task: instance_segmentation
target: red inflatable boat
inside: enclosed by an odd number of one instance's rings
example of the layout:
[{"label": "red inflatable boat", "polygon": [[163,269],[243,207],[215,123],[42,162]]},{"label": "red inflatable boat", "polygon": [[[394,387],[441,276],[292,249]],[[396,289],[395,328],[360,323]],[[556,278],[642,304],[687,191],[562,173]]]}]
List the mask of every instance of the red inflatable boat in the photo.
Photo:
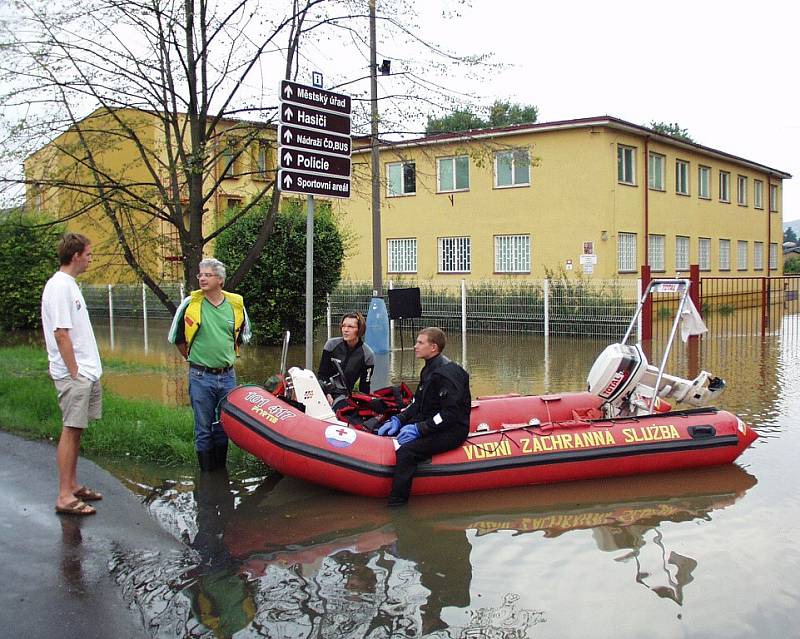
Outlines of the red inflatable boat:
[{"label": "red inflatable boat", "polygon": [[[472,432],[462,446],[432,458],[419,466],[413,485],[413,494],[447,493],[643,473],[726,464],[735,460],[756,438],[756,433],[734,414],[713,408],[700,408],[635,417],[590,419],[602,401],[588,392],[545,396],[502,396],[474,400],[471,416]],[[242,386],[231,392],[221,406],[221,420],[230,440],[281,473],[355,494],[382,497],[389,495],[395,460],[396,440],[311,417],[258,386]]]},{"label": "red inflatable boat", "polygon": [[[689,280],[663,279],[649,282],[623,340],[606,348],[594,363],[587,378],[588,392],[535,396],[506,395],[480,398],[472,402],[470,435],[462,445],[418,466],[411,494],[449,493],[730,464],[758,437],[737,415],[707,406],[723,392],[725,382],[704,371],[691,380],[665,374],[664,367],[681,320],[687,320],[694,334],[707,330],[688,296]],[[256,385],[234,388],[220,406],[221,421],[231,440],[281,473],[355,494],[379,497],[388,496],[395,463],[396,440],[355,428],[333,413],[313,372],[293,367],[286,378],[288,401]],[[627,343],[647,298],[654,293],[666,294],[679,303],[662,362],[658,367],[649,364],[640,346]],[[688,405],[686,410],[672,410],[666,398]]]}]

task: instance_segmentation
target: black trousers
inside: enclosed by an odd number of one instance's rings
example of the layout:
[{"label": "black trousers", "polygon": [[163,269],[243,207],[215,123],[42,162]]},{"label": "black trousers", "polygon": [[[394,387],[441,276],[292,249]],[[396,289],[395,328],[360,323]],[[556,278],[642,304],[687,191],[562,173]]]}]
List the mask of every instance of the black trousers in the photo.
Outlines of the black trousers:
[{"label": "black trousers", "polygon": [[399,447],[396,453],[396,464],[392,487],[389,499],[389,503],[404,503],[409,499],[413,476],[419,463],[428,459],[433,455],[456,448],[467,438],[468,430],[460,428],[452,428],[441,431],[434,432]]}]

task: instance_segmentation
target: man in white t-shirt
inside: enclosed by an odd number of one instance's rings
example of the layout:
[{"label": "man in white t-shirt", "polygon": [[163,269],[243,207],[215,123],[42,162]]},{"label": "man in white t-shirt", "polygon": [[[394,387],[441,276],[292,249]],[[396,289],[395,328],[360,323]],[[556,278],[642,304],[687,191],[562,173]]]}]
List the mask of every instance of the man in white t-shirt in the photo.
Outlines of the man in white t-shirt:
[{"label": "man in white t-shirt", "polygon": [[56,387],[63,425],[56,456],[59,476],[59,492],[55,508],[57,513],[75,515],[94,515],[97,510],[85,502],[101,500],[103,495],[77,482],[77,463],[81,436],[89,421],[102,417],[102,394],[99,380],[102,374],[102,367],[96,342],[85,301],[74,278],[86,271],[92,259],[92,248],[89,239],[80,234],[66,233],[58,244],[60,268],[46,283],[42,296],[42,322],[49,363],[49,371]]}]

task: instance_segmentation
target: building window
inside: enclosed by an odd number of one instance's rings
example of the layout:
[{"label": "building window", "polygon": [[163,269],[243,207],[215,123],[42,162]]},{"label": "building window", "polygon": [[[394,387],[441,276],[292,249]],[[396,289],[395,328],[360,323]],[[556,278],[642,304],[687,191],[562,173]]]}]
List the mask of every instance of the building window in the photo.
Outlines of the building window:
[{"label": "building window", "polygon": [[530,184],[530,158],[529,151],[525,149],[515,149],[517,150],[499,152],[495,154],[495,187],[501,188],[506,187],[526,186]]},{"label": "building window", "polygon": [[438,256],[439,272],[444,273],[468,273],[471,269],[471,248],[470,237],[446,237],[438,239]]},{"label": "building window", "polygon": [[681,236],[676,236],[676,246],[675,261],[677,270],[685,271],[689,269],[689,259],[690,241],[689,237]]},{"label": "building window", "polygon": [[777,243],[770,243],[769,248],[769,270],[777,270],[778,251],[778,247]]},{"label": "building window", "polygon": [[676,193],[684,195],[690,195],[689,174],[689,165],[688,161],[678,160],[676,162]]},{"label": "building window", "polygon": [[495,263],[494,270],[498,273],[530,273],[530,235],[500,235],[494,237],[495,243]]},{"label": "building window", "polygon": [[665,156],[650,152],[648,160],[648,185],[650,189],[664,191],[665,189],[664,185],[665,181],[664,173],[665,167]]},{"label": "building window", "polygon": [[776,212],[779,210],[778,205],[778,185],[770,185],[770,203],[769,201],[770,209],[769,207],[770,212]]},{"label": "building window", "polygon": [[754,180],[754,207],[758,209],[763,209],[763,182],[759,180]]},{"label": "building window", "polygon": [[441,158],[437,159],[438,192],[442,192],[461,191],[469,189],[469,160],[468,156],[459,156],[457,157]]},{"label": "building window", "polygon": [[698,261],[699,269],[703,271],[711,271],[711,238],[698,238]]},{"label": "building window", "polygon": [[737,270],[742,271],[747,270],[748,256],[748,242],[739,240],[737,243]]},{"label": "building window", "polygon": [[719,176],[719,199],[721,202],[730,203],[730,173],[722,171],[720,171]]},{"label": "building window", "polygon": [[747,176],[737,175],[737,202],[739,206],[747,206]]},{"label": "building window", "polygon": [[724,239],[719,239],[719,269],[722,271],[730,271],[730,240]]},{"label": "building window", "polygon": [[618,235],[618,268],[619,272],[636,272],[637,268],[637,261],[636,234],[621,232]]},{"label": "building window", "polygon": [[653,271],[658,271],[663,272],[665,269],[665,258],[664,254],[665,242],[665,235],[649,235],[648,248],[649,265]]},{"label": "building window", "polygon": [[621,145],[617,145],[618,182],[631,185],[635,185],[635,148]]},{"label": "building window", "polygon": [[416,194],[416,174],[414,162],[399,162],[387,164],[386,168],[388,185],[388,197],[412,195]]},{"label": "building window", "polygon": [[227,197],[226,200],[226,210],[232,210],[240,208],[242,204],[242,199],[234,197]]},{"label": "building window", "polygon": [[764,252],[763,250],[764,246],[763,242],[758,242],[754,242],[754,270],[760,271],[763,270]]},{"label": "building window", "polygon": [[223,142],[224,146],[220,158],[222,174],[222,178],[233,178],[237,177],[236,167],[237,153],[237,140],[228,139]]},{"label": "building window", "polygon": [[256,147],[256,155],[255,159],[256,169],[256,179],[266,179],[268,168],[268,154],[269,146],[267,142],[259,141]]},{"label": "building window", "polygon": [[710,179],[711,171],[710,167],[704,166],[699,166],[698,171],[698,197],[705,199],[711,199],[710,184]]},{"label": "building window", "polygon": [[404,238],[402,239],[389,239],[387,248],[388,260],[388,272],[393,273],[417,273],[417,238]]}]

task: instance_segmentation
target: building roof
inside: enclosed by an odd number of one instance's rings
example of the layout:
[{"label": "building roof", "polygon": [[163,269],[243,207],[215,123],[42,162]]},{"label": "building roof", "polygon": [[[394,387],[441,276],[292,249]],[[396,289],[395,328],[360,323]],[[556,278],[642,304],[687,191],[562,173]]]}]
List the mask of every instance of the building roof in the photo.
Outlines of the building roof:
[{"label": "building roof", "polygon": [[[382,141],[379,149],[384,150],[410,148],[442,144],[499,138],[523,134],[559,130],[598,127],[604,127],[644,137],[677,147],[700,152],[706,155],[727,161],[783,179],[791,179],[792,175],[786,172],[713,148],[660,133],[647,127],[628,122],[612,116],[605,115],[592,117],[537,123],[529,123],[445,133],[440,133],[396,142]],[[369,146],[353,149],[353,154],[369,152]]]}]

